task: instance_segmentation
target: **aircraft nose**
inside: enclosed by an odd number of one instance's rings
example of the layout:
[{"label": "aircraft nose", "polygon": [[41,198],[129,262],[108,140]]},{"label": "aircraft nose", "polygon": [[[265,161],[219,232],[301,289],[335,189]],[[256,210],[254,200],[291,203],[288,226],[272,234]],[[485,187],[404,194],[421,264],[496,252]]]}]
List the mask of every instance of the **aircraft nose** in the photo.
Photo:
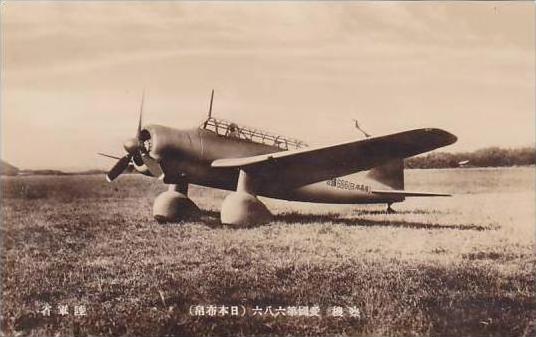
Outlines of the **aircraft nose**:
[{"label": "aircraft nose", "polygon": [[132,138],[125,141],[125,143],[123,145],[126,152],[130,154],[134,154],[139,148],[139,143],[137,139],[136,138]]}]

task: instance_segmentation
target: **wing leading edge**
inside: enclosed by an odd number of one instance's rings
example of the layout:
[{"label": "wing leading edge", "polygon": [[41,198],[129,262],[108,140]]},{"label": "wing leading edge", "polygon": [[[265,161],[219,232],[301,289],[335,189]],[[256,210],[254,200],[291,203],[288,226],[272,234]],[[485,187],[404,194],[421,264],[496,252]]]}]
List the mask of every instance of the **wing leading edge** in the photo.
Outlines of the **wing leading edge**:
[{"label": "wing leading edge", "polygon": [[342,176],[369,169],[395,159],[410,157],[425,152],[454,143],[458,138],[445,130],[433,128],[413,130],[327,146],[314,147],[241,158],[220,159],[212,162],[213,167],[242,169],[253,176],[263,190],[275,190],[293,188]]}]

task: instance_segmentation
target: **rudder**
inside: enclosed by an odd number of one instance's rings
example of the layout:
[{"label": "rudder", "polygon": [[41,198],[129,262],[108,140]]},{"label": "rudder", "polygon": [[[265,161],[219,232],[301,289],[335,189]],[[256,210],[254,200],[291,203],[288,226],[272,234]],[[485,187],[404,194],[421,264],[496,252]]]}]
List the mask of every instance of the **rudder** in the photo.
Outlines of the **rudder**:
[{"label": "rudder", "polygon": [[367,173],[367,177],[375,180],[393,189],[398,190],[404,190],[404,159],[395,159],[384,164],[373,168]]}]

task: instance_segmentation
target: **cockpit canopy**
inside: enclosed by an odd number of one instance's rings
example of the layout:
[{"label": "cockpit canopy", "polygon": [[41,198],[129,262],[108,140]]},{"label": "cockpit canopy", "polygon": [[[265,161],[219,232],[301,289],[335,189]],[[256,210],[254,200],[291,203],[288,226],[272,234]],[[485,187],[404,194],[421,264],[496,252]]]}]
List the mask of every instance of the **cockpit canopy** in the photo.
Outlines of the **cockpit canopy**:
[{"label": "cockpit canopy", "polygon": [[256,143],[272,146],[276,146],[282,150],[297,149],[307,147],[307,144],[299,140],[273,134],[260,130],[243,126],[239,126],[235,123],[221,119],[210,117],[201,124],[199,128],[213,132],[219,136],[240,139]]}]

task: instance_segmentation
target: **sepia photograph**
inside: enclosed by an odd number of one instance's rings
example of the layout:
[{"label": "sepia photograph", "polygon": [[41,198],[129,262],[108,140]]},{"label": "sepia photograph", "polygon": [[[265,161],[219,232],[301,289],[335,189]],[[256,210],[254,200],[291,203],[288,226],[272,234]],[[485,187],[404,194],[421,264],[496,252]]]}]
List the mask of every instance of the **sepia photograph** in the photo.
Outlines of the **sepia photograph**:
[{"label": "sepia photograph", "polygon": [[530,1],[134,1],[123,0],[45,1],[4,0],[0,2],[1,265],[0,336],[503,336],[536,336],[536,5]]}]

